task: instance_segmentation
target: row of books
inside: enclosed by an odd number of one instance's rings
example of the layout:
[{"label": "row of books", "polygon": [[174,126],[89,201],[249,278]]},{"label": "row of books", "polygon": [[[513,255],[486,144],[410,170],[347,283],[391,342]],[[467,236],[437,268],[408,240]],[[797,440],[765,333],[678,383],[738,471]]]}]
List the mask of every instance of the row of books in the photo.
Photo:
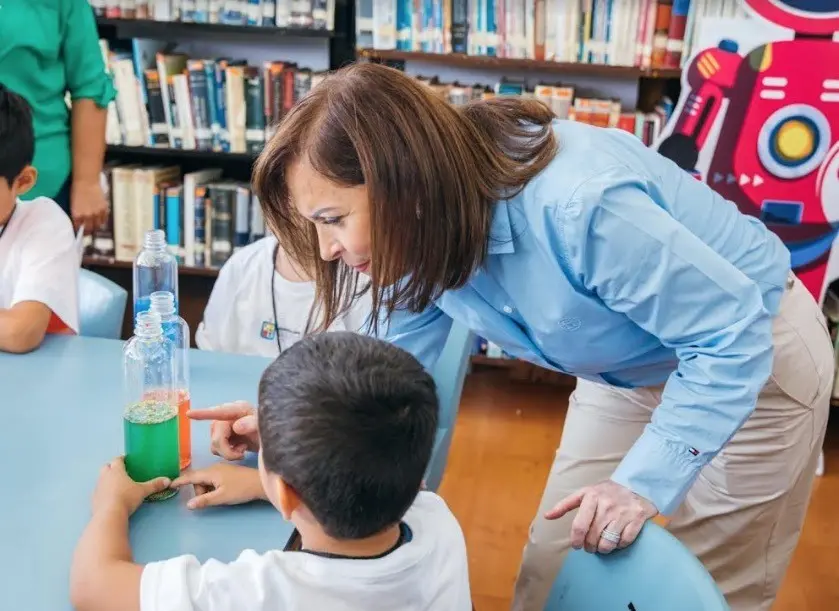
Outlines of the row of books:
[{"label": "row of books", "polygon": [[141,248],[143,237],[148,230],[161,229],[166,232],[169,251],[184,265],[199,267],[221,267],[232,253],[265,235],[265,224],[259,202],[246,183],[225,179],[219,169],[209,169],[184,174],[178,166],[149,166],[113,161],[106,165],[103,174],[111,204],[112,213],[108,224],[98,229],[86,246],[86,255],[131,262]]},{"label": "row of books", "polygon": [[165,43],[140,39],[131,40],[131,50],[110,50],[108,41],[102,39],[100,45],[108,69],[113,76],[118,98],[109,106],[106,139],[108,144],[241,153],[258,153],[275,131],[278,123],[297,101],[325,76],[326,72],[314,72],[287,61],[267,61],[261,66],[248,65],[245,60],[191,58],[183,53],[166,51]]},{"label": "row of books", "polygon": [[462,53],[473,55],[653,68],[679,68],[690,54],[701,20],[706,16],[733,17],[745,14],[739,0],[365,0],[356,0],[357,46],[386,50],[417,51],[431,53]]},{"label": "row of books", "polygon": [[485,99],[500,95],[517,95],[535,98],[549,106],[558,118],[579,121],[602,127],[616,127],[634,134],[649,146],[655,142],[674,109],[674,102],[668,97],[663,97],[656,105],[652,112],[630,111],[623,109],[619,100],[598,97],[580,96],[573,85],[557,84],[540,84],[529,90],[524,80],[504,78],[493,86],[482,85],[464,86],[457,83],[444,83],[436,77],[425,77],[420,75],[415,78],[430,88],[440,97],[455,105],[464,104],[475,99]]},{"label": "row of books", "polygon": [[97,16],[112,19],[136,19],[169,22],[204,23],[274,28],[295,28],[325,30],[333,30],[335,4],[333,0],[251,0],[88,0]]}]

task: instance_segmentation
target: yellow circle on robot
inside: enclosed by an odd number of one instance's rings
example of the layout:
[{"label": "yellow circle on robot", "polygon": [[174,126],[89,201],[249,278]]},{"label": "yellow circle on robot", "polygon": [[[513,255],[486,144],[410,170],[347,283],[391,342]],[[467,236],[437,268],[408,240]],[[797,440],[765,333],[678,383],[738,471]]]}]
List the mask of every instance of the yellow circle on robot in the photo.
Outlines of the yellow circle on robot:
[{"label": "yellow circle on robot", "polygon": [[815,133],[811,124],[797,119],[791,119],[784,123],[778,130],[776,134],[776,151],[783,158],[789,161],[799,161],[807,158],[813,153],[816,142]]}]

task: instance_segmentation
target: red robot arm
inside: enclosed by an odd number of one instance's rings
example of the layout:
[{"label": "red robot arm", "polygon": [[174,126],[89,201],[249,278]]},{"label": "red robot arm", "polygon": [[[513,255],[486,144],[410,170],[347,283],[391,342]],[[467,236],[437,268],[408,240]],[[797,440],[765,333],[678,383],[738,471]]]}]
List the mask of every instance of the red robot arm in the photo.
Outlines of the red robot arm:
[{"label": "red robot arm", "polygon": [[738,48],[735,42],[728,40],[722,40],[717,47],[703,50],[695,56],[687,70],[687,82],[690,92],[682,106],[671,133],[658,147],[660,153],[672,159],[684,169],[690,171],[694,170],[698,155],[721,108],[723,99],[727,97],[736,80],[740,64],[744,58],[737,53]]}]

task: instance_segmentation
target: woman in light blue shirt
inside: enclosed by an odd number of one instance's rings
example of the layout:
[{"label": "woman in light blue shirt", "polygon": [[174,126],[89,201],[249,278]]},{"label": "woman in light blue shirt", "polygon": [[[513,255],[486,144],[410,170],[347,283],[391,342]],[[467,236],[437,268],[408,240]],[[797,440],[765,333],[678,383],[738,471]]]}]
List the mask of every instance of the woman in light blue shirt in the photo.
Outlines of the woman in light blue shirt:
[{"label": "woman in light blue shirt", "polygon": [[670,517],[670,528],[706,563],[734,609],[769,609],[802,527],[826,422],[833,372],[831,344],[817,304],[790,272],[790,255],[774,233],[627,133],[556,120],[543,105],[521,99],[497,99],[455,109],[405,74],[379,65],[361,64],[342,69],[316,88],[287,116],[259,160],[254,179],[269,224],[296,260],[316,274],[321,308],[312,315],[312,328],[327,326],[354,300],[359,275],[370,276],[375,310],[374,331],[410,351],[428,367],[434,363],[455,320],[517,357],[577,377],[559,449],[525,551],[514,599],[514,609],[540,611],[566,551],[570,546],[603,553],[631,544],[646,521],[660,513]]}]

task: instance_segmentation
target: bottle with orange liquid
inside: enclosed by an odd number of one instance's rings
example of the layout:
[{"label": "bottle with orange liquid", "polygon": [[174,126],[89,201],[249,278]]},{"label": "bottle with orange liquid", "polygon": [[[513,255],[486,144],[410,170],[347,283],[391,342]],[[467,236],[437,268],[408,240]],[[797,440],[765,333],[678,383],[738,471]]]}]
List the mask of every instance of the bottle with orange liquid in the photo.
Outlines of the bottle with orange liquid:
[{"label": "bottle with orange liquid", "polygon": [[178,415],[179,445],[180,467],[183,470],[191,464],[191,423],[186,415],[190,407],[189,372],[189,359],[190,333],[188,325],[184,319],[178,315],[175,309],[175,298],[173,293],[168,291],[157,291],[150,294],[150,311],[160,315],[163,334],[173,345],[175,366],[175,395],[177,399]]}]

